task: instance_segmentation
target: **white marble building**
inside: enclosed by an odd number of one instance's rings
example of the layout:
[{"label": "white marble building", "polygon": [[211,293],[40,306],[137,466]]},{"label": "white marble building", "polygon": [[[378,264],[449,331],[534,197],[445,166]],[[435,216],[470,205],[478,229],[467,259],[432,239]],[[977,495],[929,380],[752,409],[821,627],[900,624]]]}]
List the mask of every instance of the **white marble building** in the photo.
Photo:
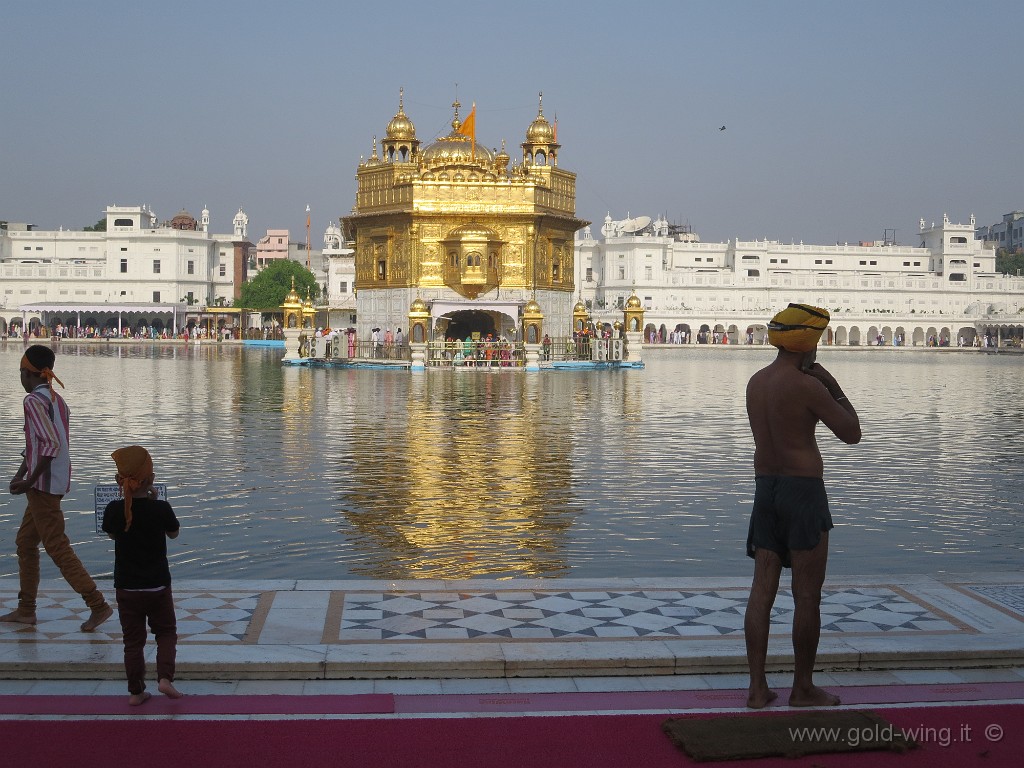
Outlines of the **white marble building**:
[{"label": "white marble building", "polygon": [[185,211],[162,223],[148,206],[108,206],[105,212],[106,232],[65,231],[38,231],[27,225],[10,225],[0,230],[0,332],[7,333],[12,324],[28,328],[46,320],[44,314],[59,314],[64,322],[78,320],[81,309],[88,308],[86,314],[104,324],[116,305],[122,315],[130,313],[132,324],[156,320],[159,327],[168,327],[191,306],[230,306],[246,276],[250,244],[247,239],[248,218],[240,208],[232,222],[234,231],[229,234],[210,233],[210,212],[204,209],[198,222]]},{"label": "white marble building", "polygon": [[357,321],[356,312],[355,273],[354,249],[344,240],[341,228],[335,223],[331,223],[325,231],[322,257],[326,271],[324,302],[328,317],[327,323],[333,327],[354,327]]},{"label": "white marble building", "polygon": [[589,227],[578,233],[575,241],[577,289],[597,322],[608,323],[621,318],[620,307],[634,289],[645,307],[645,339],[678,340],[680,331],[688,343],[727,338],[728,343],[764,343],[766,321],[789,302],[803,302],[827,308],[832,316],[827,343],[855,345],[875,344],[921,346],[931,343],[996,343],[1011,336],[1019,338],[1024,320],[1024,278],[1003,276],[995,272],[995,249],[975,237],[975,217],[967,224],[952,223],[945,214],[939,224],[920,221],[915,246],[869,243],[829,245],[734,240],[723,243],[702,243],[694,233],[677,231],[666,220],[641,217],[616,221],[608,215],[601,229],[602,239],[595,238]]}]

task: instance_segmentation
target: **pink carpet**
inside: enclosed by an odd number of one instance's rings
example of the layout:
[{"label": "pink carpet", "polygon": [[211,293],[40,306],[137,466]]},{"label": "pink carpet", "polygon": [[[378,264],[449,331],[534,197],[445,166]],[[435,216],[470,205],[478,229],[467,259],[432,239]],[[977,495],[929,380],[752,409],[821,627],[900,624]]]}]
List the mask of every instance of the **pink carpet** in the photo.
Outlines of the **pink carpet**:
[{"label": "pink carpet", "polygon": [[[136,764],[152,768],[178,768],[182,765],[223,768],[290,768],[342,766],[521,768],[532,766],[598,768],[664,768],[694,765],[659,729],[666,715],[562,716],[558,717],[396,718],[267,721],[134,719],[113,721],[55,720],[0,721],[0,734],[5,766],[71,766],[91,768]],[[882,710],[883,717],[903,729],[918,729],[921,748],[903,755],[880,752],[809,756],[801,759],[767,759],[706,764],[727,768],[863,768],[960,768],[977,765],[992,768],[1017,768],[1024,750],[1024,704],[915,707]],[[1001,740],[985,738],[993,726],[1003,729]],[[772,717],[771,713],[750,713],[749,717]],[[693,717],[715,717],[712,712]]]}]

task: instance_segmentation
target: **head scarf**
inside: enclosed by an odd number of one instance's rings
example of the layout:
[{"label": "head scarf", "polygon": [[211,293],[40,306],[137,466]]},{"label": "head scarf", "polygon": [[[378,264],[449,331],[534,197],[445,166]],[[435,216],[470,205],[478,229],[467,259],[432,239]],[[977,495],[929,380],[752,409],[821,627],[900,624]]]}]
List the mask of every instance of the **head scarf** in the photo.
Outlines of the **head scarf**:
[{"label": "head scarf", "polygon": [[[36,354],[38,347],[33,346],[26,350],[19,365],[23,368],[42,377],[46,382],[50,389],[51,397],[51,401],[55,400],[56,395],[53,389],[53,381],[55,381],[64,389],[64,384],[53,372],[50,366],[39,359],[40,355]],[[30,352],[37,359],[38,367],[30,358]],[[41,349],[46,350],[43,346]]]},{"label": "head scarf", "polygon": [[135,445],[115,450],[111,455],[118,469],[118,483],[121,488],[124,499],[124,511],[126,523],[125,530],[131,528],[132,518],[132,496],[150,477],[153,473],[153,465],[151,457],[147,450],[140,446]]},{"label": "head scarf", "polygon": [[773,346],[793,352],[804,353],[814,350],[829,321],[830,316],[827,310],[808,305],[790,303],[787,308],[776,314],[768,325],[768,340]]}]

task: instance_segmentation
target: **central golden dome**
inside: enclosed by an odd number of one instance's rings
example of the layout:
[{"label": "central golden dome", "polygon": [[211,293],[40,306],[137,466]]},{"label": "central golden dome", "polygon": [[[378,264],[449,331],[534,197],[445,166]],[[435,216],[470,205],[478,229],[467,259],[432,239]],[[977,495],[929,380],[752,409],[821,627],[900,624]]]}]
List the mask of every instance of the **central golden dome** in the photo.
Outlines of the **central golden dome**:
[{"label": "central golden dome", "polygon": [[495,153],[478,143],[474,144],[473,140],[469,137],[458,134],[453,134],[437,140],[425,148],[421,154],[422,159],[426,164],[437,165],[460,165],[472,163],[493,163]]}]

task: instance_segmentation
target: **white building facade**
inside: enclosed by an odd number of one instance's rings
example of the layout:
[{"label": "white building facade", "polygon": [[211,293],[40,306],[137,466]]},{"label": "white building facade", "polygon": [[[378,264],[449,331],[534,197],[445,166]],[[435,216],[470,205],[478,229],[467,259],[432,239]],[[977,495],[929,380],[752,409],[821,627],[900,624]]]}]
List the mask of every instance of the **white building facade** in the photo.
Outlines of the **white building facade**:
[{"label": "white building facade", "polygon": [[209,233],[210,212],[204,209],[199,222],[183,213],[162,224],[147,206],[106,207],[106,232],[38,231],[26,225],[10,225],[0,230],[0,332],[8,333],[12,325],[26,328],[49,323],[44,314],[62,313],[61,322],[78,321],[83,307],[92,319],[111,313],[115,305],[132,316],[131,321],[166,327],[193,306],[230,306],[246,276],[251,243],[246,240],[247,216],[240,210],[233,220],[234,233],[221,235]]},{"label": "white building facade", "polygon": [[356,306],[354,248],[344,240],[341,228],[333,222],[325,231],[322,258],[325,274],[323,301],[328,315],[328,324],[332,327],[354,327],[357,321]]},{"label": "white building facade", "polygon": [[1024,315],[1024,278],[1003,276],[995,271],[995,247],[976,238],[974,216],[968,224],[953,224],[946,215],[940,223],[919,222],[918,244],[911,246],[888,244],[827,245],[735,240],[724,243],[703,243],[692,233],[675,231],[665,220],[644,217],[615,221],[608,215],[601,229],[602,239],[595,238],[588,227],[575,240],[577,286],[596,324],[612,323],[621,316],[620,307],[634,290],[645,308],[645,342],[765,344],[767,320],[791,301],[826,307],[833,316],[825,343],[848,345],[882,344],[898,346],[995,345],[1008,338],[1020,339]]}]

